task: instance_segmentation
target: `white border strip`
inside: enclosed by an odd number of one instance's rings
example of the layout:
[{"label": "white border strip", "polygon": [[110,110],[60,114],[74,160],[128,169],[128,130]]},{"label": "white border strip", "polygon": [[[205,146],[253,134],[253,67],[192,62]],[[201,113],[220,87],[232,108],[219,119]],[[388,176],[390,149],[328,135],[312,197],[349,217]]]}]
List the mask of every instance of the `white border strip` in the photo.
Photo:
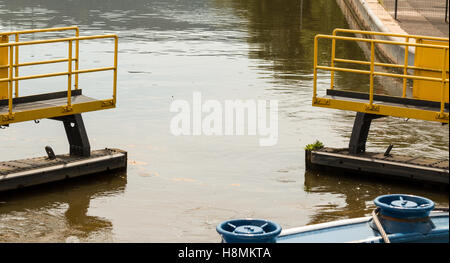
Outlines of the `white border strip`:
[{"label": "white border strip", "polygon": [[279,237],[296,234],[312,231],[341,226],[360,223],[368,222],[372,217],[368,216],[370,217],[363,217],[350,219],[346,219],[335,221],[330,222],[304,226],[287,229],[282,231]]}]

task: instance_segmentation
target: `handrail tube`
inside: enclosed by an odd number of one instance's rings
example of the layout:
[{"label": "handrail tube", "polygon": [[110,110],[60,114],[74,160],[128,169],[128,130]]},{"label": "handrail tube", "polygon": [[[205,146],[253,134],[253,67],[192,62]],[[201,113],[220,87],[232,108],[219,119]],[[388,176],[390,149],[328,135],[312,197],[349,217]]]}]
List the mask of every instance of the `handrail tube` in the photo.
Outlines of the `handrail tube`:
[{"label": "handrail tube", "polygon": [[441,105],[440,114],[443,114],[444,112],[444,107],[445,99],[444,101],[445,93],[445,80],[446,74],[445,69],[446,65],[448,62],[447,58],[447,54],[448,50],[444,49],[443,51],[444,55],[443,53],[442,73],[442,77],[441,92]]},{"label": "handrail tube", "polygon": [[113,101],[114,105],[116,105],[117,93],[117,80],[118,56],[118,38],[116,35],[115,39],[114,48],[114,62],[113,81]]},{"label": "handrail tube", "polygon": [[16,46],[40,44],[54,43],[70,41],[71,40],[85,40],[98,39],[113,38],[117,40],[118,36],[114,34],[108,34],[110,35],[105,35],[85,36],[81,37],[61,38],[57,39],[39,40],[29,41],[25,42],[11,43],[6,43],[0,44],[0,47],[12,46]]},{"label": "handrail tube", "polygon": [[370,74],[370,71],[368,70],[349,69],[347,68],[331,67],[325,66],[317,66],[317,69],[327,70],[329,71],[336,70],[334,71],[348,72],[355,73]]},{"label": "handrail tube", "polygon": [[[437,78],[422,76],[418,76],[406,75],[390,73],[378,72],[373,72],[374,75],[391,77],[406,78],[421,80],[424,80],[441,82],[442,80],[441,78]],[[332,70],[337,71],[355,73],[365,74],[369,75],[371,71],[367,70],[361,70],[344,68],[334,67],[334,68],[326,66],[317,66],[317,69],[332,71]],[[444,81],[449,83],[449,79],[445,79]]]},{"label": "handrail tube", "polygon": [[[335,45],[336,45],[336,41],[334,38],[332,41],[332,48],[331,67],[332,67],[336,66],[334,65],[336,52]],[[331,79],[330,83],[331,87],[329,88],[334,89],[334,73],[332,70],[331,75]]]},{"label": "handrail tube", "polygon": [[[17,67],[30,66],[37,65],[48,64],[57,63],[66,62],[69,60],[67,59],[56,59],[54,60],[40,61],[32,62],[21,63],[13,66]],[[10,66],[8,65],[3,65],[5,66],[0,66],[0,69],[7,68]],[[76,58],[72,58],[73,61],[77,60]]]},{"label": "handrail tube", "polygon": [[0,35],[4,35],[23,34],[29,34],[33,33],[50,32],[60,31],[73,30],[77,30],[78,32],[79,28],[76,26],[72,26],[68,27],[60,27],[54,28],[36,29],[26,30],[16,31],[4,32],[0,32]]},{"label": "handrail tube", "polygon": [[[13,81],[18,80],[26,80],[42,78],[49,77],[53,77],[66,75],[69,73],[67,72],[58,72],[54,73],[51,73],[34,75],[24,76],[15,78],[14,76],[12,79]],[[0,79],[0,82],[9,81],[9,78],[3,78],[5,79]]]},{"label": "handrail tube", "polygon": [[346,29],[337,28],[333,30],[333,36],[336,36],[336,33],[339,32],[351,33],[360,34],[372,35],[387,36],[391,36],[401,38],[405,38],[409,37],[410,38],[421,39],[434,40],[443,41],[447,41],[450,39],[446,38],[429,36],[417,35],[409,35],[405,34],[389,33],[377,32],[360,30],[356,30]]},{"label": "handrail tube", "polygon": [[[79,68],[79,40],[76,40],[76,44],[75,51],[76,55],[74,56],[78,59],[75,62],[75,70],[78,70]],[[75,88],[77,91],[78,87],[78,75],[75,75]],[[76,37],[79,37],[79,30],[76,30]]]},{"label": "handrail tube", "polygon": [[[404,58],[404,69],[403,71],[404,75],[407,75],[408,65],[408,59],[409,51],[406,47],[405,49]],[[407,83],[407,79],[405,78],[403,78],[403,84],[402,97],[405,98],[406,96]],[[405,42],[409,42],[409,38],[408,36],[405,40]]]},{"label": "handrail tube", "polygon": [[[375,72],[374,75],[391,77],[404,78],[409,78],[415,80],[424,80],[431,81],[442,82],[442,79],[441,78],[437,78],[421,76],[405,75],[389,73],[379,72]],[[445,82],[449,82],[449,79],[444,79],[443,81]]]},{"label": "handrail tube", "polygon": [[113,70],[116,68],[113,66],[111,67],[107,67],[91,69],[75,70],[72,71],[72,74],[79,74],[88,73],[104,71]]},{"label": "handrail tube", "polygon": [[[366,61],[354,60],[347,59],[335,58],[335,62],[347,63],[351,63],[363,65],[370,65],[370,62]],[[405,65],[397,64],[392,64],[386,63],[374,62],[375,66],[389,67],[398,68],[403,68],[404,66]],[[436,72],[440,72],[442,71],[441,69],[425,68],[413,66],[409,66],[408,64],[407,69],[418,70],[423,70]],[[448,72],[448,70],[445,71]]]},{"label": "handrail tube", "polygon": [[316,99],[317,95],[317,78],[318,60],[318,39],[316,36],[314,39],[314,55],[313,74],[313,103]]},{"label": "handrail tube", "polygon": [[[419,47],[425,47],[439,49],[439,48],[444,49],[448,49],[449,47],[450,46],[440,45],[425,44],[411,43],[401,42],[382,40],[372,39],[358,38],[352,37],[334,36],[318,34],[314,37],[316,38],[320,38],[333,39],[349,41],[370,42],[381,44],[401,45]],[[3,45],[8,45],[8,43],[4,43],[6,44],[0,44],[0,48]]]},{"label": "handrail tube", "polygon": [[[18,77],[19,75],[19,67],[17,66],[19,62],[19,46],[16,46],[15,49],[15,77]],[[15,91],[16,99],[18,96],[18,91],[19,85],[18,81],[15,81]],[[19,40],[19,35],[17,32],[15,35],[15,41],[18,42]]]},{"label": "handrail tube", "polygon": [[374,89],[373,91],[374,81],[374,72],[375,68],[374,64],[375,52],[375,46],[374,42],[371,42],[371,57],[370,74],[370,86],[369,103],[369,104],[371,108],[373,104],[373,95]]},{"label": "handrail tube", "polygon": [[72,74],[72,52],[73,44],[72,40],[69,40],[68,45],[68,76],[67,74],[68,80],[68,87],[67,102],[67,106],[70,107],[71,107],[71,92]]},{"label": "handrail tube", "polygon": [[10,46],[10,53],[9,60],[10,58],[9,69],[9,73],[8,98],[9,112],[9,116],[12,116],[12,95],[13,77],[13,57],[14,51],[13,46]]},{"label": "handrail tube", "polygon": [[[14,78],[12,78],[13,81],[20,80],[26,80],[42,78],[51,77],[62,76],[70,74],[69,72],[58,72],[54,73],[42,74],[26,76]],[[96,72],[111,70],[114,70],[114,67],[102,67],[104,68],[87,69],[75,71],[75,70],[72,71],[72,75],[77,74],[89,73]],[[1,82],[9,81],[9,78],[2,78],[4,79],[0,79],[0,83]]]}]

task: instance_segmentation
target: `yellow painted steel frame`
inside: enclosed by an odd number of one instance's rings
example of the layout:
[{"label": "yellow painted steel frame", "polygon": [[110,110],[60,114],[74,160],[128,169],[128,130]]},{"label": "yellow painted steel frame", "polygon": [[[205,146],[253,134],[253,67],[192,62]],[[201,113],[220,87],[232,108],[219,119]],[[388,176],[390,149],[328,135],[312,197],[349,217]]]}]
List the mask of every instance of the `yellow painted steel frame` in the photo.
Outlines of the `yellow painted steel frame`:
[{"label": "yellow painted steel frame", "polygon": [[[8,48],[6,47],[2,47],[4,48],[0,48],[0,78],[4,78],[8,77],[8,71],[9,73],[7,66],[9,62],[8,55]],[[3,82],[0,82],[0,99],[7,99],[8,97],[8,83]],[[0,35],[0,44],[3,43],[8,43],[10,38],[6,35]],[[4,65],[3,67],[1,66]]]},{"label": "yellow painted steel frame", "polygon": [[[0,36],[15,35],[15,42],[9,43],[0,43],[0,50],[4,49],[8,49],[8,53],[9,62],[5,65],[0,64],[0,70],[8,69],[7,79],[0,75],[0,86],[4,83],[8,83],[8,106],[9,112],[6,114],[0,114],[0,125],[5,125],[20,122],[45,118],[49,118],[111,108],[115,108],[117,93],[117,75],[118,53],[118,36],[113,34],[107,35],[88,36],[80,37],[78,27],[63,27],[59,28],[55,28],[19,31],[0,33]],[[64,75],[68,76],[67,89],[67,104],[63,106],[48,107],[43,109],[30,110],[17,112],[13,112],[13,81],[15,84],[15,97],[19,97],[18,88],[18,81],[23,80],[60,76]],[[75,89],[78,89],[78,74],[104,71],[108,71],[113,70],[113,95],[111,99],[98,100],[89,102],[72,104],[71,97],[72,75],[75,77],[74,83]],[[106,39],[110,38],[114,40],[114,65],[110,67],[87,69],[79,70],[79,42],[98,39]],[[25,63],[19,63],[18,59],[19,46],[34,45],[59,42],[68,42],[68,58]],[[35,75],[23,76],[19,76],[19,68],[23,66],[27,66],[66,62],[68,62],[68,70],[63,72],[57,72]],[[61,38],[31,41],[23,42],[19,42],[19,35],[43,32],[62,31],[75,30],[75,37]],[[75,57],[73,57],[73,45],[75,42]],[[4,60],[2,53],[1,54],[0,62]],[[75,69],[72,68],[75,61]]]},{"label": "yellow painted steel frame", "polygon": [[[449,53],[443,54],[442,50],[436,49],[420,48],[416,48],[415,52],[414,61],[414,65],[417,67],[437,68],[445,67],[446,72],[444,78],[448,78],[449,62]],[[436,101],[440,101],[441,95],[441,84],[443,83],[429,81],[419,80],[414,80],[413,85],[413,97],[426,100]],[[435,72],[419,70],[415,70],[414,74],[418,76],[438,77],[443,77],[441,74],[444,72]],[[426,44],[438,45],[442,45],[444,43],[442,42],[418,39],[417,43]],[[444,90],[445,98],[445,102],[448,103],[449,101],[449,86],[447,82]]]},{"label": "yellow painted steel frame", "polygon": [[[312,105],[314,106],[354,111],[374,114],[406,118],[411,118],[430,121],[435,121],[443,123],[449,123],[449,114],[445,110],[445,97],[444,90],[449,81],[446,77],[446,66],[444,62],[441,70],[422,68],[408,65],[408,47],[423,47],[442,50],[442,54],[446,55],[449,51],[448,42],[448,38],[441,38],[424,36],[404,35],[388,33],[343,29],[335,29],[332,35],[316,35],[314,41],[314,71],[313,96]],[[375,104],[373,101],[374,89],[374,76],[379,76],[399,78],[403,78],[403,88],[402,97],[406,97],[406,79],[434,81],[441,83],[440,110],[437,111],[426,110],[408,107]],[[349,72],[360,74],[365,74],[370,76],[370,80],[369,99],[366,103],[339,99],[321,98],[317,96],[317,70],[324,70],[331,71],[331,89],[334,89],[334,71]],[[365,42],[370,44],[371,48],[371,57],[370,61],[364,61],[345,59],[335,57],[336,45],[336,40],[359,42]],[[375,62],[375,44],[399,45],[405,47],[405,64],[401,65],[389,63],[383,63]],[[331,66],[322,66],[318,65],[318,50],[319,39],[330,39],[332,42]],[[344,36],[337,36],[338,32],[352,33],[354,34],[386,36],[404,38],[406,42],[386,40],[381,40],[370,38],[363,38]],[[408,75],[408,69],[437,71],[441,73],[442,78],[422,76]],[[369,65],[371,70],[363,70],[341,67],[335,67],[335,62],[340,62]],[[410,43],[409,39],[424,39],[440,41],[447,41],[446,45],[438,45],[414,43]],[[403,68],[403,74],[398,74],[375,71],[375,66],[379,66],[397,68]]]}]

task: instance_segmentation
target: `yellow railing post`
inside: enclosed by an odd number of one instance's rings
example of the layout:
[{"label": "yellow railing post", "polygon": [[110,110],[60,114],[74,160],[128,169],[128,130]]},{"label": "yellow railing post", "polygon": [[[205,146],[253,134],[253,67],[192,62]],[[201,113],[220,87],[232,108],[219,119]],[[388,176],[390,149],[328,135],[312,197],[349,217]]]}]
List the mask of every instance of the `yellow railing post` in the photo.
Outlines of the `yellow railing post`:
[{"label": "yellow railing post", "polygon": [[[335,51],[336,40],[334,37],[332,40],[331,63],[331,67],[335,68],[334,67],[335,63],[335,57],[336,49]],[[331,76],[330,83],[331,81],[330,88],[330,89],[334,89],[334,70],[332,70],[331,72]],[[335,36],[336,32],[334,30],[333,32],[333,36]]]},{"label": "yellow railing post", "polygon": [[445,100],[445,88],[446,70],[446,63],[448,63],[447,56],[447,52],[448,48],[443,48],[443,57],[442,70],[442,74],[441,93],[441,99],[440,116],[443,116],[444,112]]},{"label": "yellow railing post", "polygon": [[[403,70],[404,75],[407,75],[408,73],[408,62],[409,48],[410,47],[405,45],[404,62],[404,72]],[[403,86],[402,97],[405,98],[406,96],[407,82],[407,78],[403,78]],[[409,43],[409,37],[406,37],[405,42],[408,43]]]},{"label": "yellow railing post", "polygon": [[71,104],[71,92],[72,74],[72,40],[69,40],[68,43],[69,43],[68,52],[68,81],[67,100],[67,104],[68,110],[70,110]]},{"label": "yellow railing post", "polygon": [[[79,41],[77,38],[76,43],[76,53],[75,70],[78,71],[79,69]],[[77,73],[75,76],[75,89],[77,90],[79,88],[78,85],[78,81],[79,77]],[[78,39],[79,35],[79,30],[80,29],[76,28],[76,36]]]},{"label": "yellow railing post", "polygon": [[114,48],[114,65],[113,88],[113,101],[114,105],[116,105],[117,91],[117,76],[118,58],[118,38],[116,35],[114,38],[115,44],[114,42],[115,47]]},{"label": "yellow railing post", "polygon": [[371,55],[370,74],[370,87],[369,104],[372,109],[373,104],[373,100],[374,78],[374,72],[375,54],[375,46],[374,41],[371,41]]},{"label": "yellow railing post", "polygon": [[[19,46],[16,46],[15,49],[15,66],[14,64],[15,72],[15,77],[17,78],[19,75]],[[15,82],[15,97],[18,97],[19,95],[18,88],[19,90],[18,84],[19,86],[19,82],[17,79]],[[15,42],[19,42],[19,35],[17,32],[15,35]]]},{"label": "yellow railing post", "polygon": [[10,46],[9,63],[9,78],[8,85],[9,83],[8,90],[8,101],[9,111],[9,115],[12,116],[12,112],[13,92],[13,60],[14,50],[13,46]]},{"label": "yellow railing post", "polygon": [[315,103],[317,95],[317,73],[318,55],[318,37],[317,35],[314,39],[314,56],[313,75],[313,103]]},{"label": "yellow railing post", "polygon": [[[8,57],[9,51],[8,47],[0,47],[0,67],[1,65],[0,72],[0,79],[4,79],[8,78],[8,65],[9,61]],[[0,99],[7,99],[8,97],[8,82],[4,81],[0,83]],[[0,44],[9,42],[9,38],[8,35],[0,35]]]}]

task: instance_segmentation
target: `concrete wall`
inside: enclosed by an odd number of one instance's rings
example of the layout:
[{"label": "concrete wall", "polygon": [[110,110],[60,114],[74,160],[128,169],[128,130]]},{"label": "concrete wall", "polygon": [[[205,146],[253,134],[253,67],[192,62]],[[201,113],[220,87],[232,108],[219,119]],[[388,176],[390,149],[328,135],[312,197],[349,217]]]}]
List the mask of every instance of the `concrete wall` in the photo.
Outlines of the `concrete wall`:
[{"label": "concrete wall", "polygon": [[[401,34],[407,34],[384,9],[378,2],[378,0],[336,0],[347,20],[351,29]],[[403,46],[387,45],[380,44],[382,45],[376,45],[378,58],[382,61],[389,61],[398,64],[404,64],[404,56],[405,50]],[[408,65],[414,65],[414,49],[410,47],[408,57]],[[377,36],[377,39],[393,41],[404,41],[404,38],[398,38],[382,36]],[[361,45],[366,55],[370,53],[370,48],[366,45]]]}]

